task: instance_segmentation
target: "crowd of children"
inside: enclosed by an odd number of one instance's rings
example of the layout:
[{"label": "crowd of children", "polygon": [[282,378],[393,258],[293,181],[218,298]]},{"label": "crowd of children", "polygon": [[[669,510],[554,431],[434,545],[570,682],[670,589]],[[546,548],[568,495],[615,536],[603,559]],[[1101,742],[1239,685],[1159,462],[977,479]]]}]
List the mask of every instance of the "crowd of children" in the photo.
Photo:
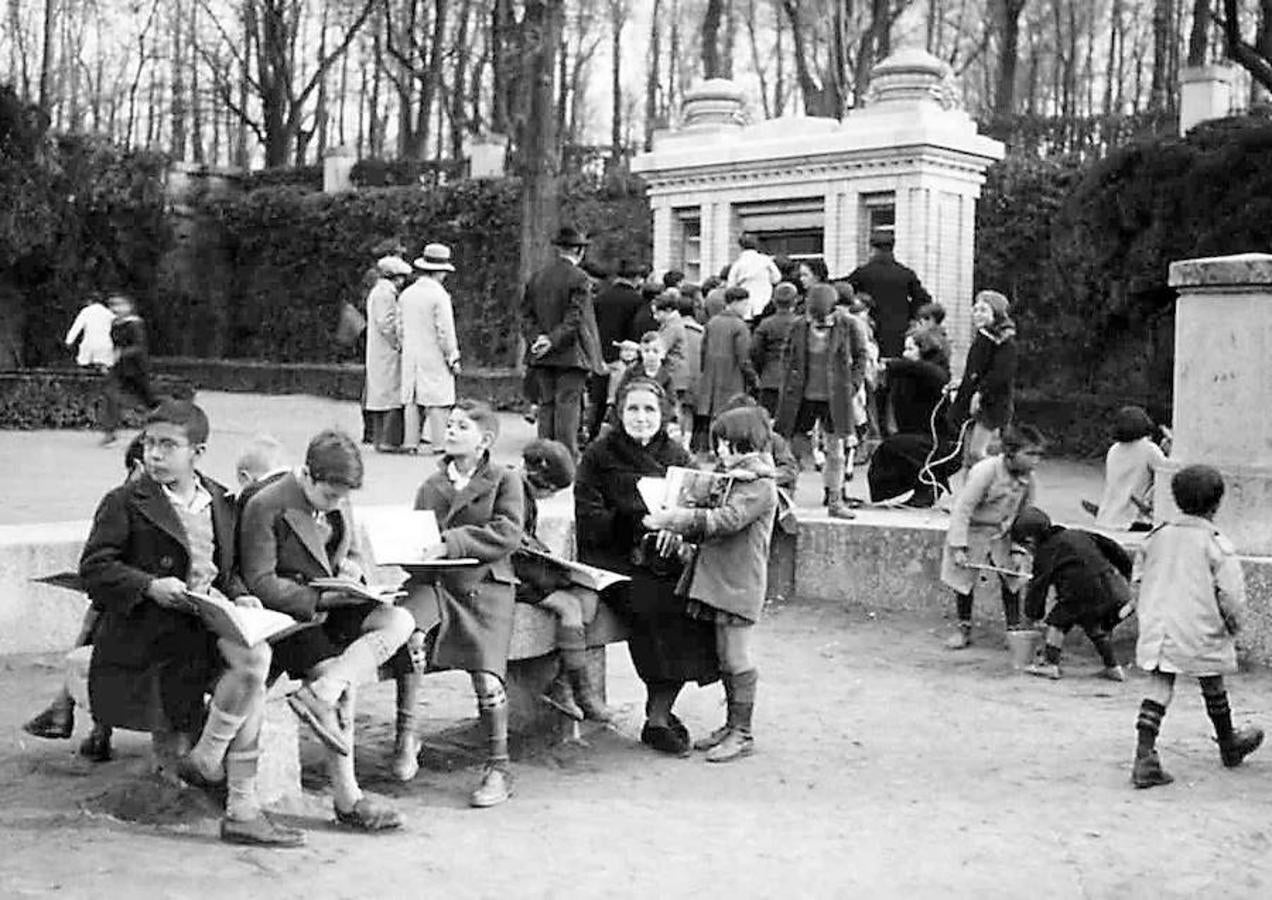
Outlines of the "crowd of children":
[{"label": "crowd of children", "polygon": [[[263,846],[295,846],[304,835],[263,813],[254,793],[265,688],[284,671],[302,684],[288,702],[325,745],[336,821],[371,834],[402,825],[393,805],[363,793],[354,775],[356,689],[390,670],[397,680],[396,777],[409,782],[419,769],[416,709],[425,671],[456,668],[469,674],[487,747],[486,766],[468,801],[475,807],[495,806],[511,797],[506,676],[516,601],[534,604],[553,614],[566,693],[552,702],[574,718],[615,722],[586,668],[586,629],[606,596],[577,586],[545,560],[546,547],[536,538],[537,501],[571,485],[576,460],[567,447],[542,438],[524,448],[520,472],[491,459],[500,421],[486,404],[460,400],[447,415],[439,467],[419,486],[414,506],[435,513],[441,541],[423,549],[438,569],[412,576],[397,604],[370,603],[355,590],[318,584],[331,577],[364,584],[372,566],[349,498],[364,480],[360,447],[341,431],[322,431],[310,441],[301,467],[286,469],[277,442],[259,438],[244,452],[237,499],[198,470],[210,427],[197,405],[167,400],[152,410],[127,462],[129,479],[101,500],[79,571],[94,606],[82,641],[93,645],[87,684],[94,730],[82,753],[109,759],[111,727],[148,731],[161,774],[225,797],[224,840]],[[887,406],[872,402],[881,363],[871,327],[869,297],[808,268],[803,294],[790,282],[776,282],[768,309],[757,310],[746,287],[710,287],[720,312],[699,324],[692,287],[662,287],[647,298],[654,327],[618,344],[606,374],[608,410],[599,427],[635,437],[645,416],[679,448],[691,444],[729,480],[729,491],[715,508],[635,509],[651,549],[685,565],[676,590],[682,618],[712,626],[727,710],[724,725],[692,745],[716,763],[753,753],[752,723],[758,678],[751,637],[763,610],[773,528],[789,510],[797,459],[811,457],[814,434],[825,446],[824,503],[833,517],[850,518],[842,488],[857,441],[888,431]],[[1105,678],[1125,680],[1110,634],[1132,612],[1139,617],[1136,663],[1150,678],[1139,712],[1132,780],[1136,788],[1168,784],[1154,745],[1178,675],[1198,678],[1225,766],[1234,766],[1261,744],[1261,730],[1234,727],[1223,676],[1236,671],[1234,639],[1241,626],[1245,589],[1233,546],[1212,524],[1225,488],[1217,471],[1205,466],[1184,466],[1169,485],[1181,517],[1149,526],[1153,472],[1163,460],[1148,414],[1133,406],[1118,413],[1097,526],[1148,531],[1135,564],[1118,542],[1098,533],[1055,525],[1035,504],[1034,473],[1046,444],[1038,430],[1012,421],[1013,326],[1004,295],[983,290],[972,307],[977,334],[952,407],[963,419],[964,476],[952,502],[939,577],[956,595],[952,651],[972,645],[974,590],[983,579],[997,584],[1007,629],[1045,624],[1045,645],[1028,672],[1058,680],[1065,636],[1078,625],[1101,656]],[[193,613],[191,590],[286,613],[299,627],[274,642],[247,648],[217,635]],[[922,305],[905,346],[937,369],[950,364],[941,306]],[[42,737],[70,737],[75,703],[68,690],[26,727]],[[657,721],[654,748],[687,753],[688,734],[667,704]],[[633,395],[651,409],[628,410]],[[769,277],[756,265],[748,278]]]}]

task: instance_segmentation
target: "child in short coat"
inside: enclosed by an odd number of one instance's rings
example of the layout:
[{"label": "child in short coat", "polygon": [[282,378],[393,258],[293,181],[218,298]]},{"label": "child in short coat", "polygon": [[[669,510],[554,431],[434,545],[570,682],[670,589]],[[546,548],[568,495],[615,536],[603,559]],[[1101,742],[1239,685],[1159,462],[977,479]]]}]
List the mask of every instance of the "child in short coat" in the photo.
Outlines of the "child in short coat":
[{"label": "child in short coat", "polygon": [[[1026,670],[1031,674],[1056,680],[1061,677],[1060,664],[1064,639],[1074,625],[1081,626],[1105,663],[1101,676],[1116,682],[1125,681],[1125,675],[1112,650],[1110,635],[1132,598],[1128,581],[1132,573],[1132,559],[1117,542],[1096,533],[1054,525],[1042,510],[1029,506],[1018,515],[1011,531],[1011,540],[1033,553],[1031,577],[1024,604],[1026,617],[1031,620],[1046,619],[1047,629],[1043,660],[1030,665]],[[1050,610],[1045,610],[1046,594],[1053,587],[1057,598]]]},{"label": "child in short coat", "polygon": [[[408,585],[411,595],[404,604],[426,628],[440,615],[440,623],[430,662],[432,668],[465,670],[470,674],[488,744],[488,760],[480,783],[468,800],[473,807],[488,807],[507,801],[512,789],[508,750],[508,707],[504,681],[513,628],[516,582],[511,556],[522,543],[525,511],[521,474],[492,461],[490,454],[499,432],[499,421],[489,405],[465,399],[457,403],[448,417],[441,468],[426,480],[416,495],[415,509],[435,512],[443,542],[424,551],[434,559],[477,558],[479,566],[443,570],[433,581]],[[419,676],[415,674],[399,685],[399,708],[414,705]]]},{"label": "child in short coat", "polygon": [[[1002,434],[1003,453],[981,460],[970,470],[966,482],[955,497],[941,563],[940,579],[955,592],[958,630],[945,644],[951,650],[963,649],[971,644],[973,593],[979,574],[976,566],[988,563],[997,569],[1015,571],[1019,568],[1013,557],[1009,531],[1018,513],[1031,504],[1035,491],[1033,473],[1043,449],[1043,439],[1036,429],[1024,424]],[[1020,578],[997,572],[1006,625],[1010,630],[1020,624]]]},{"label": "child in short coat", "polygon": [[695,749],[707,751],[708,762],[727,762],[750,754],[753,750],[751,727],[758,675],[751,657],[752,626],[759,621],[767,589],[768,554],[778,500],[774,466],[769,452],[771,432],[766,415],[759,407],[726,410],[712,422],[711,435],[723,471],[734,479],[723,505],[715,509],[665,509],[646,515],[644,526],[701,542],[688,581],[688,616],[715,622],[717,646],[727,701],[727,719],[723,726],[695,744]]},{"label": "child in short coat", "polygon": [[1225,491],[1222,476],[1213,467],[1191,464],[1173,476],[1170,486],[1181,516],[1150,531],[1144,542],[1137,564],[1139,632],[1136,664],[1151,677],[1137,717],[1137,745],[1131,781],[1139,789],[1168,784],[1174,779],[1163,770],[1154,744],[1173,694],[1177,674],[1198,678],[1208,715],[1213,723],[1223,766],[1234,767],[1262,744],[1263,732],[1259,727],[1234,729],[1223,676],[1237,671],[1234,637],[1239,633],[1246,603],[1243,573],[1233,545],[1212,523]]}]

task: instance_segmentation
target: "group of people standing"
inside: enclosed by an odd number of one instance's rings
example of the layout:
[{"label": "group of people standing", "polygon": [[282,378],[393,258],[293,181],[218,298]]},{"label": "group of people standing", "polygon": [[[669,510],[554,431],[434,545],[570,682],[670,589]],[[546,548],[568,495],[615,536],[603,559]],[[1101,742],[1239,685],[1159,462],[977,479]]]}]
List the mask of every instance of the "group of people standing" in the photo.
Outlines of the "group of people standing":
[{"label": "group of people standing", "polygon": [[115,293],[104,300],[100,297],[92,297],[80,310],[65,336],[65,346],[76,347],[76,364],[81,368],[104,375],[103,407],[100,423],[103,445],[113,444],[126,407],[137,407],[148,410],[156,405],[157,400],[152,387],[148,343],[145,323],[137,313],[130,297]]}]

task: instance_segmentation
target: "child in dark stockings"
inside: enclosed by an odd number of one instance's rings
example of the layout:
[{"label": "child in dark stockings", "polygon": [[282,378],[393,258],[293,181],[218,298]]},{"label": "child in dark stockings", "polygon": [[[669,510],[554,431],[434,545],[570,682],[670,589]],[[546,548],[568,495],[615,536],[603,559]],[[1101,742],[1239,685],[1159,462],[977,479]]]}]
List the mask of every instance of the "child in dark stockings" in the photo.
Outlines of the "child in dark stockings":
[{"label": "child in dark stockings", "polygon": [[1197,678],[1214,728],[1223,766],[1234,767],[1260,746],[1264,736],[1261,728],[1234,728],[1223,676],[1237,671],[1235,644],[1245,606],[1244,576],[1233,545],[1212,523],[1225,491],[1221,474],[1211,466],[1190,465],[1176,473],[1170,485],[1181,516],[1150,531],[1137,566],[1139,629],[1137,663],[1151,678],[1137,718],[1137,746],[1131,781],[1137,789],[1169,784],[1174,779],[1163,770],[1154,744],[1172,697],[1177,674]]},{"label": "child in dark stockings", "polygon": [[[1129,610],[1131,595],[1128,580],[1132,573],[1132,558],[1114,541],[1099,534],[1053,525],[1045,512],[1030,506],[1018,515],[1011,532],[1012,541],[1031,551],[1033,556],[1032,575],[1024,603],[1025,616],[1030,620],[1042,619],[1045,611],[1047,628],[1043,660],[1028,667],[1029,674],[1056,679],[1061,678],[1060,663],[1064,640],[1068,632],[1076,625],[1082,628],[1099,653],[1104,665],[1101,677],[1120,682],[1126,678],[1112,651],[1110,635],[1124,609]],[[1056,601],[1048,612],[1044,610],[1048,588],[1055,588]]]}]

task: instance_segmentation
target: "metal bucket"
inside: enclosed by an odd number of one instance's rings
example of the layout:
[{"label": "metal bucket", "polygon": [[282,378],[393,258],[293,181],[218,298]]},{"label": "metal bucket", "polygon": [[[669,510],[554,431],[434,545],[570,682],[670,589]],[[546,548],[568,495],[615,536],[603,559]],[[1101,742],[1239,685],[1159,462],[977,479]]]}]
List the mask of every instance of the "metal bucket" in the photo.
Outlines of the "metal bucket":
[{"label": "metal bucket", "polygon": [[1039,632],[1033,629],[1018,629],[1006,631],[1006,636],[1013,669],[1019,671],[1024,669],[1033,661],[1042,636]]}]

